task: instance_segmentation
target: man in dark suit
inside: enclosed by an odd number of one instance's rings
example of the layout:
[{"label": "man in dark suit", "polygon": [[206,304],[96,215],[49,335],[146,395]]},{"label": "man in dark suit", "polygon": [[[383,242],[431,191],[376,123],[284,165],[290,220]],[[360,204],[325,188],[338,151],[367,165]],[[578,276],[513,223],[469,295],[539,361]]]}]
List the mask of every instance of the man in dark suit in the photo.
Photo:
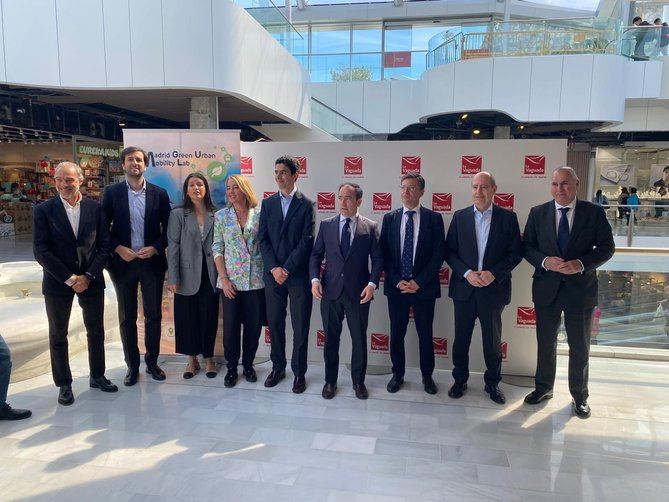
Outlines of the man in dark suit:
[{"label": "man in dark suit", "polygon": [[309,256],[313,247],[315,218],[314,203],[295,188],[298,177],[299,163],[294,157],[284,156],[276,160],[274,174],[279,191],[262,202],[259,226],[259,244],[264,264],[264,275],[268,322],[270,331],[272,369],[263,385],[274,388],[285,376],[286,359],[285,352],[286,339],[285,330],[286,313],[289,299],[293,334],[293,347],[291,365],[294,374],[293,393],[302,393],[306,388],[305,376],[307,367],[308,335],[312,305],[312,297],[308,274]]},{"label": "man in dark suit", "polygon": [[505,404],[505,397],[498,385],[501,380],[501,365],[502,361],[501,342],[502,327],[501,318],[503,308],[511,302],[511,272],[522,259],[522,247],[518,222],[515,213],[501,208],[493,203],[493,197],[497,189],[493,176],[487,172],[480,172],[472,178],[473,205],[455,212],[449,228],[446,240],[445,258],[453,272],[449,288],[449,296],[454,300],[455,336],[453,348],[453,373],[454,383],[448,393],[451,398],[460,398],[466,390],[469,373],[469,351],[475,320],[480,319],[484,356],[487,370],[484,375],[485,390],[493,401],[499,404]]},{"label": "man in dark suit", "polygon": [[405,350],[404,341],[409,318],[409,310],[413,309],[419,343],[420,366],[425,393],[436,394],[438,389],[431,376],[435,366],[433,339],[433,322],[436,299],[441,296],[439,273],[443,261],[444,225],[441,215],[419,205],[425,189],[425,179],[418,173],[408,173],[401,177],[401,198],[404,206],[384,215],[381,236],[385,275],[384,293],[387,297],[391,324],[390,343],[393,376],[387,385],[388,392],[395,393],[400,389],[404,381],[405,367]]},{"label": "man in dark suit", "polygon": [[[382,273],[382,260],[377,223],[358,214],[358,209],[362,202],[363,191],[359,185],[354,183],[340,184],[338,195],[340,214],[321,222],[310,260],[310,273],[313,295],[321,301],[321,312],[325,334],[324,358],[325,362],[325,383],[321,395],[326,399],[332,399],[336,393],[339,364],[339,347],[343,319],[346,317],[352,341],[351,372],[354,392],[358,399],[367,399],[368,392],[364,382],[367,364],[367,329],[370,304]],[[325,256],[326,260],[325,270],[321,279],[320,266]]]},{"label": "man in dark suit", "polygon": [[82,196],[79,190],[84,178],[81,168],[72,162],[62,162],[55,168],[54,179],[59,196],[35,207],[34,214],[33,238],[34,254],[37,261],[43,268],[42,292],[44,296],[49,327],[49,339],[52,373],[55,385],[59,387],[58,403],[70,406],[74,401],[71,385],[72,379],[68,358],[68,327],[73,299],[76,293],[83,315],[83,320],[86,329],[90,372],[89,386],[107,392],[116,392],[118,388],[105,378],[104,329],[104,283],[103,270],[110,253],[110,240],[102,207],[96,201]]},{"label": "man in dark suit", "polygon": [[167,266],[165,251],[167,244],[166,233],[170,210],[169,198],[165,190],[146,181],[144,175],[148,161],[147,152],[137,147],[127,147],[120,156],[126,180],[106,187],[103,194],[103,205],[111,235],[112,255],[108,267],[117,295],[120,328],[125,360],[128,368],[124,383],[127,387],[134,385],[138,380],[140,361],[137,333],[138,284],[141,288],[145,331],[145,354],[146,372],[156,380],[165,380],[165,374],[157,364],[160,345],[162,311],[161,306],[164,277]]},{"label": "man in dark suit", "polygon": [[569,348],[569,362],[568,375],[570,392],[573,398],[573,408],[579,418],[589,418],[591,411],[588,403],[588,364],[592,317],[598,298],[598,285],[596,269],[611,258],[615,251],[611,228],[602,207],[576,198],[580,181],[571,167],[561,167],[553,171],[551,189],[552,201],[532,208],[528,217],[524,234],[524,256],[536,268],[533,276],[532,295],[536,313],[538,349],[534,391],[524,398],[526,403],[533,404],[552,398],[556,367],[556,354],[557,336],[563,312]]}]

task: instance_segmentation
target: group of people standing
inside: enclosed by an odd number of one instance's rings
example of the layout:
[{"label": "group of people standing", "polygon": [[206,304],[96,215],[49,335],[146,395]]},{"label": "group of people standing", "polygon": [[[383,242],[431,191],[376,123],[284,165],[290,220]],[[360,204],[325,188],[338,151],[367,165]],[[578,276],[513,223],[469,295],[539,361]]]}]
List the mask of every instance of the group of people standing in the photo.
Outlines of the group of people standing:
[{"label": "group of people standing", "polygon": [[299,160],[284,155],[275,161],[274,177],[278,190],[260,205],[248,180],[240,174],[227,177],[227,207],[216,210],[206,178],[198,172],[188,175],[183,186],[183,205],[171,209],[166,191],[144,179],[148,158],[142,148],[128,147],[120,154],[126,180],[106,187],[101,204],[80,195],[83,172],[74,162],[59,163],[54,176],[59,196],[35,207],[34,254],[44,269],[43,289],[49,325],[52,372],[62,406],[74,403],[67,352],[67,327],[74,295],[82,308],[88,341],[91,387],[113,393],[119,389],[105,377],[103,269],[107,265],[116,290],[120,331],[127,371],[124,384],[131,387],[138,381],[140,362],[137,333],[138,287],[141,291],[144,328],[146,372],[155,380],[166,379],[157,361],[160,348],[162,288],[168,270],[167,289],[173,293],[176,351],[189,356],[183,378],[191,378],[200,371],[199,355],[203,357],[207,378],[217,376],[214,354],[219,305],[222,297],[224,353],[227,364],[224,386],[236,385],[240,357],[246,381],[258,381],[253,364],[262,326],[269,326],[272,368],[263,385],[274,388],[286,375],[286,317],[289,308],[293,334],[291,365],[294,393],[306,391],[308,337],[313,297],[319,300],[324,330],[325,382],[321,396],[331,400],[337,393],[340,337],[345,317],[352,339],[351,374],[355,397],[366,400],[367,332],[370,304],[383,276],[389,316],[392,375],[386,390],[398,393],[405,381],[405,338],[411,310],[416,321],[423,388],[429,395],[439,392],[432,376],[434,370],[433,323],[436,301],[441,295],[439,272],[445,259],[453,272],[448,292],[454,303],[453,383],[447,395],[456,399],[466,394],[469,375],[469,350],[475,321],[481,325],[485,363],[485,391],[493,401],[502,405],[506,400],[501,388],[501,314],[511,298],[511,273],[524,257],[535,267],[532,295],[536,307],[538,354],[535,390],[524,399],[533,405],[552,397],[556,366],[556,340],[563,313],[570,351],[569,386],[577,416],[587,418],[589,332],[597,295],[596,269],[615,253],[611,230],[601,207],[575,198],[580,181],[571,167],[561,167],[552,172],[551,201],[531,209],[522,241],[516,214],[492,203],[497,187],[493,175],[483,171],[472,177],[472,205],[455,212],[447,233],[441,215],[421,205],[427,182],[418,172],[402,175],[400,187],[402,206],[384,215],[382,225],[359,214],[364,192],[358,184],[346,181],[338,187],[339,214],[321,222],[316,233],[314,203],[297,188]]}]

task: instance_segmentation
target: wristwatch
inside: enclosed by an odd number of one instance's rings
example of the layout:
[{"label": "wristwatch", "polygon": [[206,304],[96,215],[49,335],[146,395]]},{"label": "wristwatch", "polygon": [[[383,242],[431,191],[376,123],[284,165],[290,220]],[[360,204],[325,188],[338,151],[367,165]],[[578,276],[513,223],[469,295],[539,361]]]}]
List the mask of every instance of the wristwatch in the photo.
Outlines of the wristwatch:
[{"label": "wristwatch", "polygon": [[94,281],[96,278],[97,277],[89,272],[85,272],[85,274],[84,274],[90,281]]}]

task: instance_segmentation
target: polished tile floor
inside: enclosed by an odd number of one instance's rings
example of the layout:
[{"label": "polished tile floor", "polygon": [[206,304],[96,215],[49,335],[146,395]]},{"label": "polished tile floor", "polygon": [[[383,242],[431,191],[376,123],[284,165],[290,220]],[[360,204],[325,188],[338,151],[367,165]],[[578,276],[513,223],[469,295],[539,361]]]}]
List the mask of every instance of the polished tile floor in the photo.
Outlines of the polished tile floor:
[{"label": "polished tile floor", "polygon": [[[258,365],[259,383],[240,382],[235,389],[224,389],[221,375],[211,381],[201,374],[189,381],[181,380],[182,363],[166,361],[163,365],[169,380],[161,383],[144,378],[133,388],[122,387],[117,394],[106,394],[87,388],[86,355],[74,359],[76,404],[67,408],[56,405],[57,393],[48,374],[10,386],[10,403],[16,407],[31,407],[35,415],[25,422],[0,422],[0,500],[121,501],[183,500],[298,501],[318,502],[480,500],[575,500],[669,501],[669,364],[593,358],[591,366],[592,419],[585,421],[571,416],[566,382],[565,359],[561,359],[555,399],[533,409],[521,401],[528,389],[503,384],[508,405],[497,406],[483,393],[481,375],[472,375],[467,395],[456,402],[446,396],[451,375],[441,371],[435,376],[441,392],[434,397],[423,393],[417,372],[408,373],[405,389],[392,396],[385,391],[386,376],[368,376],[369,401],[355,400],[346,369],[342,368],[338,396],[330,402],[321,399],[323,365],[310,365],[307,393],[292,395],[290,378],[272,390],[261,387],[269,364]],[[108,345],[108,376],[120,385],[124,372],[119,344]]]}]

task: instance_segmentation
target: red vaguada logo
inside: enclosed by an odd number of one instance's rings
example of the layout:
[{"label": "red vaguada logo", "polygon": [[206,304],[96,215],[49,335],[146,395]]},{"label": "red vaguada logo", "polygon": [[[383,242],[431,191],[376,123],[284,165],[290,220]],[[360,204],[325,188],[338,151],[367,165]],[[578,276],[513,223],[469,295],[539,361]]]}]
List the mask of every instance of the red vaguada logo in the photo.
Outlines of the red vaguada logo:
[{"label": "red vaguada logo", "polygon": [[240,159],[240,166],[241,174],[244,175],[252,175],[253,171],[253,168],[252,157],[248,156],[241,156]]},{"label": "red vaguada logo", "polygon": [[401,174],[404,175],[410,172],[420,173],[421,169],[421,156],[403,156],[401,160]]},{"label": "red vaguada logo", "polygon": [[264,191],[263,194],[263,199],[270,197],[276,193],[277,192],[268,191]]},{"label": "red vaguada logo", "polygon": [[545,155],[526,155],[524,159],[524,175],[537,176],[541,176],[545,175]]},{"label": "red vaguada logo", "polygon": [[360,156],[348,156],[344,158],[344,175],[363,175],[363,158]]},{"label": "red vaguada logo", "polygon": [[385,273],[383,270],[381,273],[379,282],[382,283],[386,282],[385,281]]},{"label": "red vaguada logo", "polygon": [[493,198],[493,202],[500,207],[506,209],[513,211],[514,207],[514,193],[496,193]]},{"label": "red vaguada logo", "polygon": [[461,157],[461,175],[473,175],[481,172],[482,168],[482,155],[465,155]]},{"label": "red vaguada logo", "polygon": [[387,211],[391,210],[392,202],[392,197],[391,193],[387,192],[374,192],[373,195],[373,211]]},{"label": "red vaguada logo", "polygon": [[450,279],[450,269],[446,267],[442,267],[439,272],[439,281],[441,285],[449,285]]},{"label": "red vaguada logo", "polygon": [[434,355],[439,356],[448,356],[448,349],[447,338],[433,338]]},{"label": "red vaguada logo", "polygon": [[517,309],[517,325],[536,326],[536,315],[535,308],[531,307],[522,307],[518,306]]},{"label": "red vaguada logo", "polygon": [[300,176],[306,176],[307,174],[307,158],[305,157],[295,157],[299,164],[299,167],[298,172]]},{"label": "red vaguada logo", "polygon": [[385,352],[385,353],[389,352],[389,335],[385,334],[373,333],[371,335],[371,351],[376,352]]},{"label": "red vaguada logo", "polygon": [[325,343],[325,334],[324,330],[317,330],[316,335],[316,344],[317,348],[323,348]]},{"label": "red vaguada logo", "polygon": [[325,263],[321,263],[320,268],[320,275],[321,279],[323,277],[325,273],[325,269],[326,265]]},{"label": "red vaguada logo", "polygon": [[335,211],[335,192],[318,192],[317,197],[317,209],[321,211]]},{"label": "red vaguada logo", "polygon": [[270,345],[271,344],[271,340],[269,327],[265,327],[264,336],[266,345]]},{"label": "red vaguada logo", "polygon": [[508,342],[505,341],[501,343],[501,346],[502,360],[505,361],[507,360],[508,352]]},{"label": "red vaguada logo", "polygon": [[438,212],[448,212],[452,210],[452,193],[433,193],[432,202],[432,210]]}]

